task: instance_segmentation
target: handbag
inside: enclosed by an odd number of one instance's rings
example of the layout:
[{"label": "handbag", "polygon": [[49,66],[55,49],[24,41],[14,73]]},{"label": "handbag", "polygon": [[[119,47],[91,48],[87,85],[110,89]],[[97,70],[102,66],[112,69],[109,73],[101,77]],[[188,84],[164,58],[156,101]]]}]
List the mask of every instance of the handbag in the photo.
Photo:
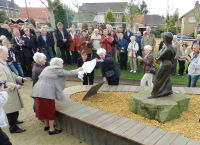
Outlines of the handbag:
[{"label": "handbag", "polygon": [[[93,45],[91,44],[87,44],[88,49],[89,48],[93,48]],[[88,35],[86,38],[86,42],[88,37]]]},{"label": "handbag", "polygon": [[105,72],[107,78],[115,75],[115,72],[112,70]]},{"label": "handbag", "polygon": [[156,71],[154,64],[152,64],[149,66],[150,74],[151,72],[154,76],[156,73],[155,69]]}]

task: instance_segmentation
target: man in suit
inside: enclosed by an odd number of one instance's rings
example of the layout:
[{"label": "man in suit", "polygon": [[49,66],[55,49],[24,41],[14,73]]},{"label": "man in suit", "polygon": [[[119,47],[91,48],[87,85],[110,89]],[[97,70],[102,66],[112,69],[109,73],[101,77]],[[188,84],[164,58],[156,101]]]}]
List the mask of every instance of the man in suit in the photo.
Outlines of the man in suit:
[{"label": "man in suit", "polygon": [[[57,47],[59,47],[62,54],[62,58],[64,62],[64,65],[68,64],[67,63],[71,65],[71,58],[69,50],[69,43],[68,38],[69,40],[70,36],[66,29],[63,28],[63,25],[60,21],[57,25],[57,29],[55,30],[55,34],[57,41]],[[67,60],[66,58],[67,56]]]},{"label": "man in suit", "polygon": [[199,45],[200,48],[200,34],[197,35],[197,40],[194,40],[192,45],[191,48],[193,51],[193,44],[196,43]]},{"label": "man in suit", "polygon": [[176,74],[177,60],[179,56],[180,48],[180,44],[177,40],[177,36],[175,34],[173,37],[173,46],[175,50],[176,53],[173,65],[171,72],[172,75],[175,75]]},{"label": "man in suit", "polygon": [[130,37],[135,35],[130,31],[130,26],[127,26],[126,32],[124,34],[124,38],[127,40],[128,44],[131,42]]},{"label": "man in suit", "polygon": [[22,68],[23,71],[25,76],[30,77],[31,77],[31,71],[32,73],[31,64],[31,58],[32,56],[30,52],[30,46],[28,40],[24,37],[20,36],[20,34],[19,29],[15,28],[13,31],[14,36],[15,35],[14,39],[13,37],[11,43],[14,45],[12,46],[18,50],[18,54],[17,56],[21,64]]}]

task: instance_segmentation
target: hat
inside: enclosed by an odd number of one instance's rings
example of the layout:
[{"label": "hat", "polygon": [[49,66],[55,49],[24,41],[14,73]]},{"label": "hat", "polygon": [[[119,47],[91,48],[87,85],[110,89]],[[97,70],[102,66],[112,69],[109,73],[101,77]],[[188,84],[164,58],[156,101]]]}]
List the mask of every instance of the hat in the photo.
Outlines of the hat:
[{"label": "hat", "polygon": [[88,32],[84,29],[81,31],[86,33]]}]

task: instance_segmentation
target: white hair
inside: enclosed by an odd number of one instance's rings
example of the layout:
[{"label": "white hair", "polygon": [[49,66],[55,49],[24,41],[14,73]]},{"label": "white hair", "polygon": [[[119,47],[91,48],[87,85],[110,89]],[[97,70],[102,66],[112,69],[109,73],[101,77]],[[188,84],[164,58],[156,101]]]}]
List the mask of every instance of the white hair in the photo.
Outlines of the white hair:
[{"label": "white hair", "polygon": [[1,42],[3,39],[7,39],[6,36],[2,35],[0,37]]},{"label": "white hair", "polygon": [[139,31],[136,32],[141,34],[141,32]]},{"label": "white hair", "polygon": [[94,29],[94,33],[96,31],[100,32],[99,31],[98,29]]},{"label": "white hair", "polygon": [[40,33],[43,29],[46,33],[46,29],[42,27],[40,30]]},{"label": "white hair", "polygon": [[122,37],[125,36],[121,33],[119,33],[119,37],[122,36]]},{"label": "white hair", "polygon": [[135,36],[131,36],[130,39],[135,39]]},{"label": "white hair", "polygon": [[62,26],[64,25],[60,22],[57,23],[57,28],[58,26]]},{"label": "white hair", "polygon": [[41,62],[45,57],[46,60],[46,56],[42,53],[36,52],[33,57],[34,61],[37,63]]},{"label": "white hair", "polygon": [[100,55],[101,54],[106,55],[106,50],[102,48],[100,48],[97,50],[97,54]]},{"label": "white hair", "polygon": [[6,51],[8,51],[8,49],[4,46],[0,46],[0,54]]},{"label": "white hair", "polygon": [[106,28],[110,26],[109,24],[106,24]]},{"label": "white hair", "polygon": [[104,29],[103,32],[107,32],[108,34],[108,30],[106,29]]},{"label": "white hair", "polygon": [[150,45],[145,45],[144,48],[144,50],[150,50],[151,52],[152,48]]},{"label": "white hair", "polygon": [[172,35],[174,36],[172,37],[177,39],[177,35]]},{"label": "white hair", "polygon": [[80,24],[82,27],[82,23],[79,23],[78,22],[78,26]]},{"label": "white hair", "polygon": [[147,26],[146,31],[147,29],[151,31],[151,29],[152,28],[148,27]]},{"label": "white hair", "polygon": [[50,62],[50,66],[54,65],[55,66],[61,66],[63,64],[63,60],[61,58],[55,57],[56,58],[52,58]]}]

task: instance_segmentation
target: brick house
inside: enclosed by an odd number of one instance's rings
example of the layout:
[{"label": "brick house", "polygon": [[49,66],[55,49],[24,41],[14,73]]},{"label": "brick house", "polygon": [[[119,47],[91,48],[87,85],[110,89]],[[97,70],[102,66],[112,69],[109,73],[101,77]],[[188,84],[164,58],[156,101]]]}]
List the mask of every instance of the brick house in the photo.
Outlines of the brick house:
[{"label": "brick house", "polygon": [[0,0],[0,11],[4,11],[5,13],[5,17],[10,18],[19,18],[20,16],[20,8],[14,1],[14,0],[9,1],[5,0]]},{"label": "brick house", "polygon": [[[78,8],[83,10],[86,11],[82,14],[79,13],[74,17],[73,22],[85,22],[89,25],[87,26],[93,26],[94,28],[98,28],[100,25],[105,23],[104,18],[105,15],[108,9],[112,10],[116,18],[116,23],[114,27],[118,26],[122,26],[122,16],[125,11],[125,9],[121,9],[120,6],[121,5],[127,4],[127,2],[111,2],[107,3],[84,3]],[[97,15],[88,13],[91,12],[97,13]]]},{"label": "brick house", "polygon": [[199,5],[198,1],[197,1],[194,8],[179,18],[177,22],[175,24],[176,28],[177,26],[181,26],[182,25],[182,21],[184,17],[184,28],[183,33],[189,36],[192,34],[190,33],[195,33],[196,24],[194,11],[195,9],[199,9],[200,5]]}]

